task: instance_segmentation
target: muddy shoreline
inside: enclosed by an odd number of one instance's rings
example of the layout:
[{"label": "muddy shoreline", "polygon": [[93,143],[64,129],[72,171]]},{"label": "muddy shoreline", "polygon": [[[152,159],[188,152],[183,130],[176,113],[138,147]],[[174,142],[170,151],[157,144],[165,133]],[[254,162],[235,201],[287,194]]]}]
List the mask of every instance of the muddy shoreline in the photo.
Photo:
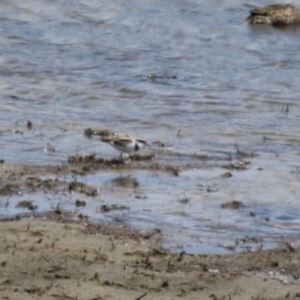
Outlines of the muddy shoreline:
[{"label": "muddy shoreline", "polygon": [[299,269],[300,251],[287,245],[281,249],[229,255],[190,255],[183,252],[174,254],[163,249],[160,244],[160,231],[142,232],[124,227],[90,223],[85,220],[74,221],[68,212],[50,212],[41,216],[1,222],[0,241],[0,294],[2,299],[143,299],[287,299],[299,299]]},{"label": "muddy shoreline", "polygon": [[[174,299],[300,299],[299,271],[300,250],[284,240],[280,248],[272,250],[263,250],[257,246],[255,252],[236,253],[225,255],[192,255],[183,251],[175,253],[163,248],[163,233],[159,228],[142,231],[130,228],[121,222],[109,224],[100,221],[96,224],[79,210],[87,204],[79,195],[93,199],[101,192],[95,187],[77,181],[75,176],[110,169],[128,169],[155,168],[161,172],[166,172],[171,176],[179,176],[180,167],[156,164],[147,156],[133,158],[130,164],[115,160],[106,160],[93,156],[69,158],[69,163],[59,166],[43,166],[11,165],[4,162],[0,165],[1,183],[0,194],[3,208],[8,209],[14,205],[23,212],[9,217],[2,216],[0,235],[0,294],[2,299]],[[99,207],[99,213],[104,214],[117,210],[128,210],[127,205],[104,204]],[[31,197],[49,197],[56,199],[49,209],[40,209],[38,201],[31,201]],[[243,164],[230,162],[224,169],[226,178],[236,168],[247,169],[248,163]],[[62,195],[76,195],[71,200],[74,209],[66,210],[63,204]],[[237,202],[225,203],[223,209],[239,209],[244,204]],[[135,182],[124,180],[118,184],[134,188]],[[75,175],[69,180],[64,180],[71,174]]]}]

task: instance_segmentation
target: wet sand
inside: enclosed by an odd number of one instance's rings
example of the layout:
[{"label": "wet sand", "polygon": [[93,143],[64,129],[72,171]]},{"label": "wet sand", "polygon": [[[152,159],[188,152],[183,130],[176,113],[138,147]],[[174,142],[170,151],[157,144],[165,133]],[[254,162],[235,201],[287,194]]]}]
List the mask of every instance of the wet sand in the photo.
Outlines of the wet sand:
[{"label": "wet sand", "polygon": [[[13,205],[12,199],[15,195],[22,194],[18,206],[28,212],[1,220],[0,235],[0,299],[179,299],[296,299],[300,297],[299,272],[300,251],[288,243],[283,243],[280,249],[224,255],[192,255],[184,252],[174,253],[162,248],[163,233],[158,229],[148,232],[131,229],[119,223],[114,225],[96,224],[90,221],[88,217],[77,212],[64,210],[58,205],[48,212],[38,212],[38,202],[26,201],[26,195],[33,195],[42,191],[44,195],[51,194],[59,204],[62,193],[68,192],[93,197],[97,194],[97,189],[75,181],[69,182],[57,179],[69,174],[87,174],[99,169],[120,168],[147,168],[147,164],[139,156],[128,165],[116,160],[108,161],[92,156],[84,158],[69,158],[69,164],[58,166],[40,166],[12,165],[2,162],[0,166],[1,184],[0,192],[2,207],[9,207]],[[172,176],[179,176],[176,168],[160,167],[156,164],[150,164],[164,172],[171,172]],[[103,205],[101,209],[103,213],[115,209],[127,209],[123,207]],[[85,205],[84,201],[76,200],[75,205],[79,207]],[[49,174],[55,174],[56,179],[46,179]]]},{"label": "wet sand", "polygon": [[121,227],[114,227],[71,221],[68,213],[57,214],[53,212],[37,218],[5,221],[1,223],[0,240],[0,291],[1,299],[147,299],[298,299],[300,288],[296,282],[285,282],[286,278],[298,278],[299,272],[300,251],[291,247],[276,250],[221,256],[217,255],[189,255],[184,253],[174,254],[162,249],[159,244],[159,232],[143,233]]}]

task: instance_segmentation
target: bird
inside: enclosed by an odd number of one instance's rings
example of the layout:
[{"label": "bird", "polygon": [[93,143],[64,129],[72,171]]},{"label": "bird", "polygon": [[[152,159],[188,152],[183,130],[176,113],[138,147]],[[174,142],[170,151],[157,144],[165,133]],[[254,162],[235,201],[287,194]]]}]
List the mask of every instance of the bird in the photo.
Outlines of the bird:
[{"label": "bird", "polygon": [[146,140],[142,139],[137,139],[132,137],[128,135],[115,135],[117,136],[107,137],[102,137],[101,141],[104,142],[109,143],[111,146],[120,151],[120,156],[123,161],[123,157],[122,154],[125,153],[131,153],[139,151],[140,149],[141,148],[145,146],[149,146]]},{"label": "bird", "polygon": [[249,25],[250,24],[263,24],[273,26],[279,26],[296,24],[300,24],[300,10],[290,4],[273,4],[260,8],[256,8],[250,11],[250,16],[245,20],[243,24]]}]

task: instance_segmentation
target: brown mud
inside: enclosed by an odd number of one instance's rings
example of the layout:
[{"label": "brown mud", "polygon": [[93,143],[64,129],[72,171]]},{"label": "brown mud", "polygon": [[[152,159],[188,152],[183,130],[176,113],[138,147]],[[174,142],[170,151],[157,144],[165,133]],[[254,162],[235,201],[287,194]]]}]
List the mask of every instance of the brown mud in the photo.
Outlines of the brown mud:
[{"label": "brown mud", "polygon": [[251,253],[224,255],[190,255],[183,252],[175,254],[160,248],[160,230],[146,233],[119,226],[95,225],[84,220],[76,222],[72,220],[70,213],[61,211],[61,215],[51,211],[37,218],[5,221],[1,223],[0,238],[0,299],[143,299],[290,299],[298,299],[300,295],[299,276],[300,251],[287,244],[281,249]]}]

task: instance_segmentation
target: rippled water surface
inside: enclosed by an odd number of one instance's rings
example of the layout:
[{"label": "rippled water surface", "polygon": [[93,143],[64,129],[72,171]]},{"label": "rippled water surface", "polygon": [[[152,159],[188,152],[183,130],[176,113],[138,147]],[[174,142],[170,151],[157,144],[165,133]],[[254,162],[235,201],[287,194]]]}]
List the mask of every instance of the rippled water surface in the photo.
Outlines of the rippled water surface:
[{"label": "rippled water surface", "polygon": [[[298,240],[300,211],[299,200],[300,177],[299,168],[299,119],[300,115],[299,98],[300,93],[299,68],[300,28],[280,29],[263,26],[250,27],[241,25],[253,6],[268,5],[269,1],[244,2],[238,1],[120,0],[116,1],[44,0],[2,0],[0,4],[1,13],[0,42],[0,85],[1,107],[0,121],[1,159],[13,164],[52,165],[65,163],[70,155],[95,153],[106,158],[117,156],[118,152],[94,138],[88,140],[83,133],[86,128],[104,128],[145,138],[156,148],[154,141],[163,141],[167,146],[163,150],[173,155],[158,156],[153,159],[175,165],[193,165],[193,154],[209,157],[202,165],[197,161],[197,167],[185,168],[178,177],[142,171],[125,174],[101,173],[76,179],[109,191],[123,175],[137,181],[139,186],[130,187],[117,185],[114,197],[101,198],[104,203],[125,204],[130,207],[130,211],[114,212],[120,218],[125,215],[131,225],[142,228],[159,227],[169,234],[168,246],[179,245],[191,252],[218,252],[218,246],[233,245],[237,238],[257,236],[266,240],[273,247],[283,235]],[[231,160],[234,165],[241,160],[249,162],[245,171],[233,170],[230,178],[221,176],[227,171],[222,167]],[[223,203],[240,200],[244,206],[238,209],[221,208]],[[90,211],[96,221],[101,216],[93,213],[100,206],[96,203]],[[240,151],[247,152],[249,156],[237,156],[237,144]],[[33,124],[32,130],[27,129],[26,124],[29,119]],[[146,197],[135,199],[136,194]]]}]

